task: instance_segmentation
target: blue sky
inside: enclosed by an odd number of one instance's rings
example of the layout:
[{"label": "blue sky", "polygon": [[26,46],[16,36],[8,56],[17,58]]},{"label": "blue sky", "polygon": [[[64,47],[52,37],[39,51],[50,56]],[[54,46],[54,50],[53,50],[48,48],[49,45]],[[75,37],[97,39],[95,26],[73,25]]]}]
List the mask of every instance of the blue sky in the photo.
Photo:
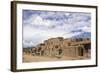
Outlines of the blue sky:
[{"label": "blue sky", "polygon": [[59,37],[70,38],[74,36],[79,35],[85,32],[91,33],[91,15],[90,13],[74,12],[69,12],[53,11],[41,11],[23,10],[23,18],[22,16],[23,22],[23,47],[30,47],[35,46],[40,43],[41,43],[45,40],[49,39],[50,38]]}]

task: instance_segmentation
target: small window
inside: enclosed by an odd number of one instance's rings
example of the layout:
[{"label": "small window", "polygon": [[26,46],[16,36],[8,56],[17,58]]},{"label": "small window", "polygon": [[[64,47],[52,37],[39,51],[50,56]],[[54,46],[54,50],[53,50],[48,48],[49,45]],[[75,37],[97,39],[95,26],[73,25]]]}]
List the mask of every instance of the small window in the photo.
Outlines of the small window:
[{"label": "small window", "polygon": [[55,48],[58,48],[58,45],[56,45]]}]

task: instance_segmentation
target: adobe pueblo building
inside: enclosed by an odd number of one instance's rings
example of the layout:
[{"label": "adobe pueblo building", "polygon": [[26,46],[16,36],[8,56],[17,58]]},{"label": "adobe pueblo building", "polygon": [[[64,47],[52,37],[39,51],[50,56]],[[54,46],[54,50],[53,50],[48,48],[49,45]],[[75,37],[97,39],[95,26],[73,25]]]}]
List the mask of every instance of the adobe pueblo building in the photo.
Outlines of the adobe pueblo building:
[{"label": "adobe pueblo building", "polygon": [[58,37],[56,38],[51,38],[47,40],[44,41],[44,43],[39,44],[35,47],[29,48],[24,48],[23,52],[29,54],[31,54],[33,56],[38,56],[51,57],[55,57],[59,59],[60,59],[64,56],[68,57],[72,57],[72,59],[80,58],[81,59],[90,58],[91,51],[90,53],[91,49],[91,40],[88,38],[84,39],[80,38],[76,39],[78,38],[74,39],[67,38],[69,39],[65,39],[62,37]]}]

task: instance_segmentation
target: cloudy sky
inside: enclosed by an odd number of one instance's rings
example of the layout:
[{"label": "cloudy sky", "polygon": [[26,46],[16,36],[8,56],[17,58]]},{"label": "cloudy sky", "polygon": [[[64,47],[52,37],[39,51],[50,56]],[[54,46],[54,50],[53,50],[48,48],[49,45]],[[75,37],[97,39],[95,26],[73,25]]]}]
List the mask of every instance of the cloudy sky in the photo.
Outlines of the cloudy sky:
[{"label": "cloudy sky", "polygon": [[43,41],[53,37],[59,37],[70,38],[74,36],[79,35],[85,32],[91,33],[91,15],[90,13],[74,12],[62,12],[58,11],[60,12],[56,11],[58,12],[54,11],[41,11],[23,10],[23,18],[22,16],[23,24],[23,47],[29,47],[36,46],[38,44],[43,42]]}]

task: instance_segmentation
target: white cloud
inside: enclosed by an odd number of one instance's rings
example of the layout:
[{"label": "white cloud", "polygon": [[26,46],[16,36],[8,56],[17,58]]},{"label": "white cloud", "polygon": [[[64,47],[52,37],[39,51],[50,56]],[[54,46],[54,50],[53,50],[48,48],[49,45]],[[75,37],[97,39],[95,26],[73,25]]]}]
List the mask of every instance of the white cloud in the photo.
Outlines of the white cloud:
[{"label": "white cloud", "polygon": [[91,28],[86,26],[81,29],[85,32],[91,32]]},{"label": "white cloud", "polygon": [[65,13],[66,16],[69,16],[71,14],[69,13]]},{"label": "white cloud", "polygon": [[[63,31],[55,30],[44,30],[46,29],[42,30],[44,29],[40,30],[42,29],[38,29],[28,26],[24,26],[23,29],[24,33],[23,34],[23,44],[25,45],[29,44],[30,46],[31,44],[36,45],[39,43],[40,43],[49,38],[54,37],[63,36],[64,32]],[[27,41],[29,42],[24,42]]]}]

